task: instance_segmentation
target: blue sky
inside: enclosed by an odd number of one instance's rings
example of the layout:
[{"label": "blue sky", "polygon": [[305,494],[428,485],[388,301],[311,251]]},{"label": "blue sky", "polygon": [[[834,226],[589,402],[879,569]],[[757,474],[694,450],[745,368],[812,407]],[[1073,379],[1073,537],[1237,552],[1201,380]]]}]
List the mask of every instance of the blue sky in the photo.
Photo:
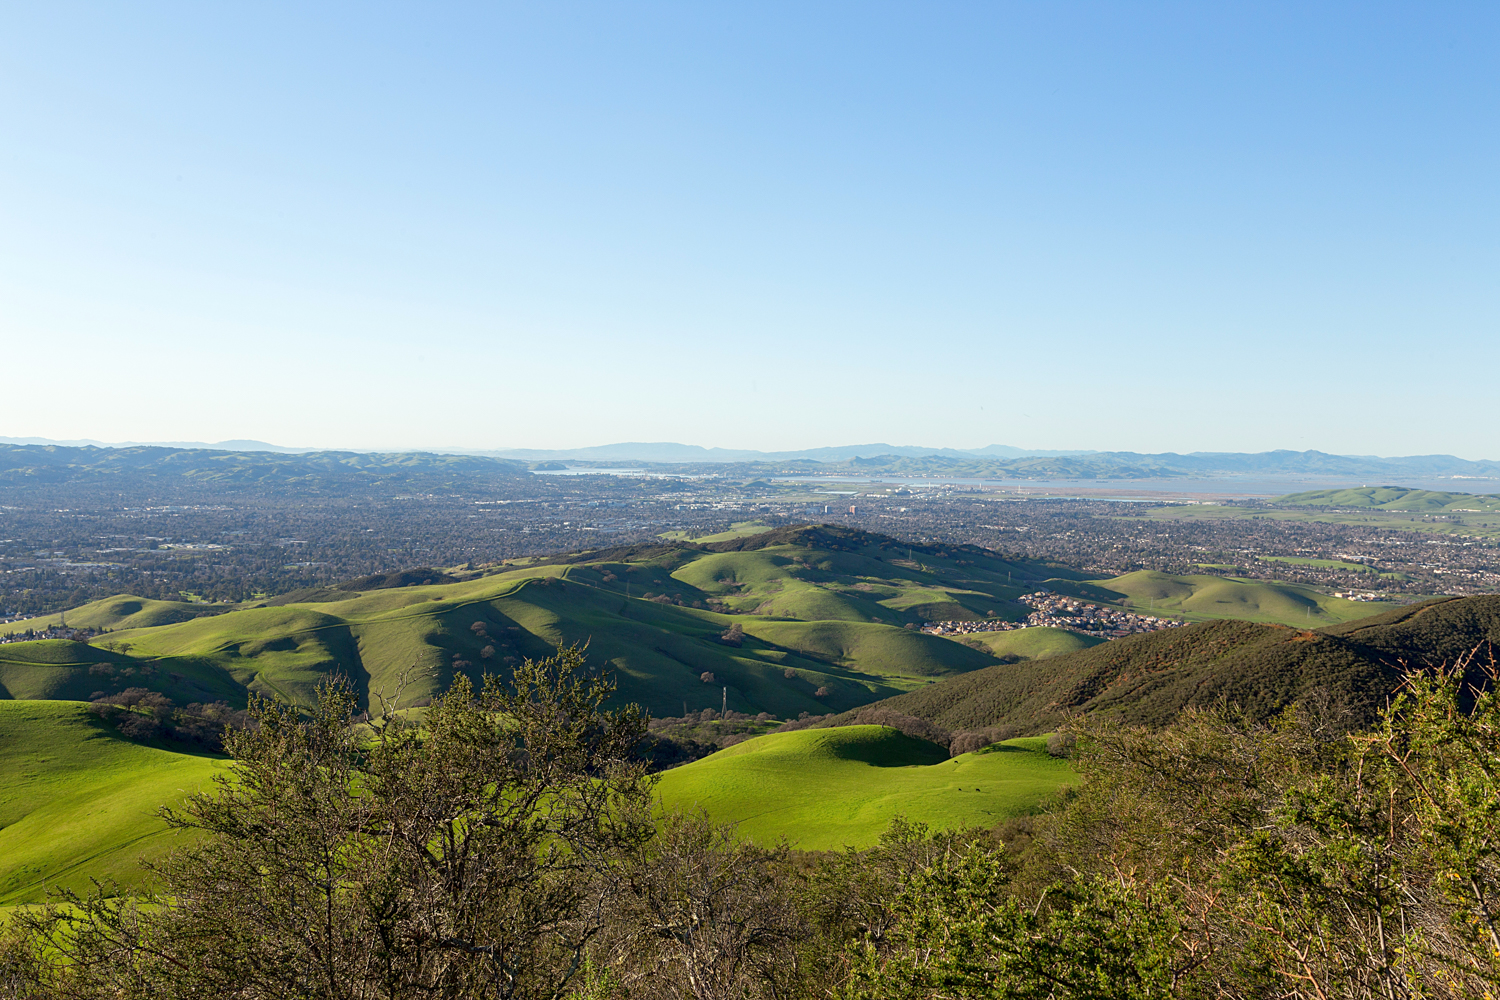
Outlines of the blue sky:
[{"label": "blue sky", "polygon": [[292,445],[360,447],[565,447],[634,439],[773,449],[860,442],[1187,451],[1310,448],[1346,453],[1500,456],[1500,288],[1499,7],[1475,3],[346,4],[48,4],[0,11],[0,435],[143,440],[257,438]]}]

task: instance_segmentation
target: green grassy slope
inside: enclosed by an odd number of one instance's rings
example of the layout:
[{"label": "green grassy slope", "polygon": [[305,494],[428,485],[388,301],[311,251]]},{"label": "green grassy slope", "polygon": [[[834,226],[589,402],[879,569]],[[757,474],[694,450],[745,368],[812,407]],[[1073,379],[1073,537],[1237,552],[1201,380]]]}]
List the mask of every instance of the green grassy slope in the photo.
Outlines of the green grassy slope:
[{"label": "green grassy slope", "polygon": [[140,878],[138,858],[155,856],[169,849],[175,837],[155,815],[157,807],[208,787],[221,762],[131,743],[110,732],[80,705],[66,701],[0,702],[0,818],[0,905],[42,900],[45,886],[88,890],[88,876],[116,879],[127,885]]},{"label": "green grassy slope", "polygon": [[1002,725],[1043,733],[1078,712],[1110,712],[1129,722],[1154,725],[1167,722],[1187,706],[1235,705],[1257,718],[1267,718],[1295,701],[1326,697],[1357,720],[1371,720],[1397,683],[1400,661],[1412,664],[1452,662],[1475,647],[1500,642],[1500,595],[1437,600],[1316,631],[1240,621],[1211,622],[1117,640],[1095,648],[1050,659],[997,666],[959,676],[882,702],[880,706],[925,718],[955,729]]},{"label": "green grassy slope", "polygon": [[[558,557],[479,579],[343,593],[324,589],[301,603],[295,594],[202,617],[204,606],[147,601],[124,595],[70,612],[70,622],[117,629],[91,643],[55,648],[49,641],[0,645],[0,693],[13,698],[59,697],[84,699],[136,685],[161,690],[180,701],[223,699],[240,705],[250,690],[307,705],[319,681],[337,672],[349,677],[364,696],[401,691],[407,703],[435,696],[460,672],[500,671],[520,658],[546,655],[559,642],[588,642],[592,660],[612,668],[620,681],[619,701],[636,701],[660,716],[722,705],[725,686],[732,709],[783,716],[840,711],[997,661],[987,653],[899,627],[948,611],[963,618],[991,612],[1017,618],[1025,609],[1009,600],[1058,567],[1006,562],[973,547],[904,546],[884,537],[836,527],[764,531],[703,545],[664,543]],[[748,635],[738,648],[717,638],[734,622]]]},{"label": "green grassy slope", "polygon": [[740,835],[765,844],[784,838],[801,849],[822,850],[872,845],[896,815],[942,828],[994,825],[1005,818],[1030,812],[1062,786],[1078,779],[1066,762],[1047,755],[1043,740],[1014,740],[984,751],[949,759],[942,748],[882,726],[857,726],[781,733],[758,737],[663,774],[658,790],[665,808],[690,810],[701,806],[716,821],[737,823]]},{"label": "green grassy slope", "polygon": [[997,657],[1030,660],[1062,655],[1090,648],[1107,641],[1101,637],[1084,635],[1063,629],[1050,627],[1032,627],[1008,631],[972,633],[964,636],[964,640],[981,642]]},{"label": "green grassy slope", "polygon": [[1090,599],[1112,602],[1139,611],[1160,613],[1195,621],[1227,619],[1317,627],[1365,618],[1373,612],[1370,604],[1329,596],[1309,587],[1284,583],[1203,575],[1176,575],[1143,570],[1112,578],[1082,582],[1049,581],[1048,588]]},{"label": "green grassy slope", "polygon": [[124,629],[155,626],[176,623],[217,614],[235,607],[231,605],[196,604],[189,602],[162,601],[126,595],[117,595],[86,604],[68,611],[63,615],[48,615],[5,626],[4,631],[23,631],[27,628],[38,629],[65,623],[74,628],[109,629]]},{"label": "green grassy slope", "polygon": [[[92,644],[51,640],[0,645],[0,685],[11,698],[60,697],[81,699],[135,685],[162,690],[182,701],[225,699],[239,705],[249,690],[307,705],[319,681],[336,672],[350,677],[362,694],[397,692],[405,674],[408,703],[444,691],[456,674],[502,669],[508,660],[546,655],[558,643],[588,642],[591,661],[611,667],[619,683],[618,701],[635,701],[660,716],[721,705],[725,685],[732,709],[786,716],[842,710],[912,688],[930,679],[989,665],[995,658],[940,638],[885,624],[853,621],[781,621],[629,598],[605,585],[591,566],[552,566],[482,581],[352,595],[348,601],[245,609],[172,625],[115,632]],[[717,640],[732,622],[741,624],[747,636],[738,648]]]},{"label": "green grassy slope", "polygon": [[[1050,589],[1198,618],[1223,617],[1324,626],[1369,613],[1370,605],[1336,600],[1306,588],[1205,576],[1179,577],[1147,572],[1088,582],[1053,565],[1005,561],[972,546],[909,546],[876,534],[823,526],[765,531],[706,544],[659,543],[555,557],[484,578],[358,591],[320,590],[301,603],[295,594],[230,610],[121,596],[70,611],[70,621],[117,629],[87,645],[54,640],[0,645],[0,697],[88,699],[136,685],[161,690],[180,702],[225,700],[238,707],[252,691],[308,705],[319,682],[336,672],[350,678],[363,697],[400,692],[407,705],[439,694],[460,673],[500,672],[521,658],[544,656],[559,643],[587,642],[594,662],[611,667],[619,679],[618,701],[636,701],[658,716],[721,706],[726,686],[730,708],[786,716],[839,712],[1015,656],[1034,658],[1079,649],[1089,641],[1052,632],[995,633],[975,641],[990,651],[900,627],[933,618],[1021,618],[1029,610],[1014,599],[1045,581]],[[719,642],[720,634],[737,622],[747,635],[740,647]]]},{"label": "green grassy slope", "polygon": [[1364,487],[1352,489],[1308,491],[1276,498],[1273,502],[1279,504],[1366,509],[1409,512],[1435,512],[1448,511],[1481,512],[1500,512],[1500,495],[1491,494],[1485,495],[1423,490],[1399,487]]}]

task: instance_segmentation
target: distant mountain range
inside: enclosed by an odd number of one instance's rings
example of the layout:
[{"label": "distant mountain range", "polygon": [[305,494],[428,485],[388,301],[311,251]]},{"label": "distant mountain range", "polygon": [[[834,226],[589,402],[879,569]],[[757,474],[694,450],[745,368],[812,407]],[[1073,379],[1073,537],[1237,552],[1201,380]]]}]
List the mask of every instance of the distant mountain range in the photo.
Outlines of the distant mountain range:
[{"label": "distant mountain range", "polygon": [[[712,448],[669,442],[623,443],[572,449],[505,449],[495,450],[436,447],[411,450],[436,454],[460,454],[533,461],[625,461],[663,463],[733,463],[793,460],[836,462],[887,455],[906,457],[995,457],[1002,458],[1047,457],[1096,454],[1092,451],[1030,450],[995,444],[979,449],[930,448],[879,443],[772,452],[737,449]],[[253,440],[232,440],[217,442],[105,442],[93,439],[59,440],[35,437],[0,437],[0,444],[116,448],[160,447],[248,452],[305,453],[335,449],[294,448]],[[336,449],[349,452],[369,451],[364,449]]]},{"label": "distant mountain range", "polygon": [[482,454],[532,461],[630,461],[660,463],[732,463],[794,461],[834,463],[881,456],[967,458],[981,457],[1011,459],[1017,458],[1074,456],[1097,454],[1092,451],[1054,451],[1022,449],[1004,445],[990,445],[980,449],[960,449],[901,446],[879,443],[772,452],[715,448],[667,442],[650,443],[624,443],[564,450],[518,449],[477,452]]},{"label": "distant mountain range", "polygon": [[322,452],[284,453],[161,446],[117,447],[0,444],[0,487],[81,483],[145,486],[189,486],[202,490],[235,489],[341,495],[368,489],[383,493],[433,489],[485,483],[531,475],[525,463],[479,456],[408,453]]},{"label": "distant mountain range", "polygon": [[[1323,452],[1281,450],[1259,453],[1043,452],[993,445],[983,449],[964,450],[876,444],[775,452],[741,451],[668,443],[627,443],[569,450],[363,452],[359,451],[302,451],[251,441],[198,444],[79,446],[29,439],[0,439],[0,480],[68,479],[99,472],[190,476],[200,481],[271,482],[301,478],[329,483],[350,479],[438,483],[450,478],[514,477],[540,465],[605,466],[627,464],[663,472],[704,472],[751,476],[786,474],[875,474],[1045,480],[1124,480],[1242,475],[1342,478],[1352,485],[1383,485],[1417,477],[1486,480],[1500,479],[1500,461],[1463,459],[1448,455],[1393,457],[1331,455]],[[1489,484],[1474,482],[1482,493]]]},{"label": "distant mountain range", "polygon": [[0,437],[0,444],[75,447],[120,448],[158,447],[197,450],[202,449],[241,452],[307,453],[318,449],[288,447],[255,440],[227,440],[214,443],[198,442],[105,442],[93,439],[59,440],[35,437]]}]

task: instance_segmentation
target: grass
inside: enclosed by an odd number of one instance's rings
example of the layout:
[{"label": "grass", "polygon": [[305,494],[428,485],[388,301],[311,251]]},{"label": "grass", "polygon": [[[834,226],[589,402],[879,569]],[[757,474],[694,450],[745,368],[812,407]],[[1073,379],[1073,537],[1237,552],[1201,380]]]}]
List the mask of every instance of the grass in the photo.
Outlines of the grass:
[{"label": "grass", "polygon": [[[999,560],[977,550],[961,554],[918,546],[919,563],[910,563],[908,549],[860,532],[819,529],[749,533],[744,523],[720,551],[664,546],[539,562],[464,582],[350,592],[319,591],[312,601],[213,608],[120,595],[70,612],[68,620],[116,630],[88,644],[47,641],[0,646],[0,693],[16,698],[86,699],[131,685],[156,688],[181,701],[225,700],[241,706],[251,691],[309,705],[318,684],[335,673],[349,677],[363,697],[401,692],[407,704],[440,694],[460,671],[473,677],[524,657],[546,656],[559,643],[588,643],[591,660],[614,671],[619,683],[617,702],[634,701],[659,716],[721,705],[726,686],[732,709],[787,717],[841,711],[996,661],[988,654],[900,627],[941,615],[1018,617],[1026,610],[1010,600],[1041,576],[1033,566]],[[737,622],[748,635],[740,647],[723,644],[718,636]]]},{"label": "grass", "polygon": [[1434,491],[1397,487],[1362,487],[1353,489],[1308,491],[1277,498],[1274,503],[1287,505],[1371,509],[1405,512],[1445,512],[1454,511],[1500,513],[1500,495]]},{"label": "grass", "polygon": [[961,638],[982,643],[997,657],[1017,657],[1023,660],[1041,659],[1070,653],[1089,648],[1107,641],[1101,637],[1084,635],[1064,629],[1042,626],[1007,631],[970,633]]},{"label": "grass", "polygon": [[1500,540],[1500,512],[1464,508],[1480,506],[1460,503],[1438,512],[1409,512],[1380,508],[1353,509],[1289,504],[1274,508],[1213,505],[1176,505],[1133,512],[1143,520],[1249,519],[1309,522],[1374,527],[1418,533]]},{"label": "grass", "polygon": [[64,623],[75,628],[112,629],[125,629],[156,626],[186,621],[234,607],[234,605],[215,605],[183,601],[162,601],[126,595],[117,595],[92,602],[70,610],[63,615],[46,615],[5,626],[7,632],[23,632],[28,628],[43,628]]},{"label": "grass", "polygon": [[1357,572],[1371,572],[1371,568],[1363,564],[1344,560],[1307,557],[1273,556],[1256,556],[1261,561],[1326,568],[1334,568]]},{"label": "grass", "polygon": [[938,828],[993,826],[1006,818],[1033,812],[1060,788],[1079,779],[1066,762],[1046,754],[1044,738],[1015,739],[984,751],[949,759],[944,748],[879,725],[768,734],[663,773],[658,789],[664,808],[688,810],[701,807],[716,821],[736,823],[740,835],[758,843],[773,843],[784,837],[792,846],[812,851],[871,846],[897,815]]},{"label": "grass", "polygon": [[707,543],[731,540],[771,531],[772,527],[758,521],[733,522],[727,531],[704,536],[692,537],[689,532],[677,530],[661,533],[658,537],[675,541],[691,541],[699,543]]},{"label": "grass", "polygon": [[1309,587],[1286,583],[1207,575],[1176,575],[1144,570],[1112,578],[1075,583],[1059,582],[1051,588],[1088,599],[1113,602],[1138,612],[1178,618],[1187,621],[1233,620],[1318,627],[1364,618],[1379,611],[1367,603],[1332,597]]},{"label": "grass", "polygon": [[[1372,722],[1400,684],[1401,665],[1454,663],[1474,649],[1500,643],[1500,596],[1487,595],[1462,598],[1439,598],[1418,605],[1386,608],[1358,620],[1311,629],[1224,619],[1128,637],[1055,658],[997,666],[956,676],[893,698],[877,706],[914,715],[955,730],[1010,725],[1023,734],[1044,732],[1081,713],[1111,716],[1124,724],[1158,726],[1171,722],[1185,707],[1225,707],[1252,720],[1270,719],[1295,702],[1336,704],[1355,728]],[[1479,662],[1469,671],[1469,682],[1483,683]]]},{"label": "grass", "polygon": [[[546,566],[469,583],[374,592],[341,602],[254,608],[164,626],[115,632],[93,644],[48,640],[0,646],[0,685],[11,698],[90,698],[97,692],[137,685],[166,691],[181,701],[222,699],[242,706],[248,691],[309,705],[319,682],[338,672],[350,678],[364,697],[403,690],[407,703],[445,691],[456,674],[503,670],[507,659],[547,656],[559,643],[588,643],[590,660],[611,669],[619,682],[618,702],[634,701],[659,716],[720,705],[727,685],[730,707],[752,713],[766,711],[781,717],[838,711],[910,689],[925,680],[991,664],[993,657],[897,626],[857,620],[785,621],[682,607],[622,595],[589,566]],[[719,642],[719,636],[735,622],[748,634],[739,648]]]},{"label": "grass", "polygon": [[177,838],[156,815],[157,808],[208,786],[223,764],[215,759],[136,744],[117,736],[78,703],[47,701],[0,701],[0,772],[6,779],[0,794],[0,904],[28,903],[43,900],[47,886],[86,891],[90,888],[89,877],[117,880],[127,887],[140,881],[139,859],[161,856]]},{"label": "grass", "polygon": [[[89,644],[54,640],[0,645],[0,697],[85,699],[136,685],[162,690],[180,702],[226,700],[238,708],[252,692],[310,705],[318,684],[335,673],[349,677],[363,698],[400,693],[407,704],[438,695],[461,673],[499,672],[520,658],[545,656],[560,643],[587,643],[592,661],[613,671],[619,682],[617,702],[634,701],[659,717],[720,706],[726,686],[732,709],[781,717],[842,711],[1013,657],[1032,659],[1081,649],[1089,641],[1069,633],[1029,629],[978,637],[979,649],[900,627],[938,618],[1023,618],[1027,609],[1013,599],[1037,586],[1193,620],[1226,618],[1323,626],[1368,615],[1372,608],[1291,585],[1215,577],[1138,573],[1096,582],[1057,577],[1058,567],[1001,560],[981,551],[907,546],[857,531],[816,528],[759,532],[713,543],[717,551],[663,545],[544,561],[463,582],[311,595],[336,599],[274,605],[255,602],[227,609],[119,595],[69,612],[69,621],[116,629]],[[739,647],[719,642],[720,634],[737,622],[748,636]]]}]

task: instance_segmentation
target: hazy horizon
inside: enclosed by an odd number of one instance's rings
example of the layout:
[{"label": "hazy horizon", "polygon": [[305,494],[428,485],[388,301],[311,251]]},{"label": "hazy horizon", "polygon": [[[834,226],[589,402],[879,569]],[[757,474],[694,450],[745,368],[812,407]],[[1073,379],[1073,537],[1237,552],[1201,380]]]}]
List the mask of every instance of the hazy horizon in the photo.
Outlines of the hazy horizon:
[{"label": "hazy horizon", "polygon": [[[26,436],[0,435],[0,443],[70,446],[127,447],[179,447],[218,448],[256,446],[288,452],[341,451],[401,453],[405,452],[501,454],[507,453],[588,451],[637,446],[694,448],[709,451],[758,453],[764,455],[883,446],[906,450],[923,450],[977,453],[989,448],[1003,448],[1031,454],[1062,454],[1085,455],[1111,451],[1140,454],[1195,454],[1193,450],[1167,449],[1157,452],[1136,452],[1130,449],[1068,448],[1051,449],[1033,448],[1001,442],[989,442],[983,445],[923,444],[874,441],[816,445],[798,449],[738,448],[679,441],[615,441],[551,448],[522,445],[468,446],[433,444],[408,447],[352,446],[335,444],[295,445],[240,437],[216,441],[112,441],[96,438],[55,439],[34,435]],[[1301,449],[1269,448],[1253,452],[1235,452],[1222,449],[1197,449],[1195,453],[1260,454],[1282,451],[1304,452],[1311,451],[1342,457],[1389,459],[1422,457],[1418,455],[1340,453],[1314,447]],[[1494,461],[1493,456],[1482,454],[1458,454],[1450,452],[1426,452],[1421,455],[1447,455],[1468,461]]]}]

